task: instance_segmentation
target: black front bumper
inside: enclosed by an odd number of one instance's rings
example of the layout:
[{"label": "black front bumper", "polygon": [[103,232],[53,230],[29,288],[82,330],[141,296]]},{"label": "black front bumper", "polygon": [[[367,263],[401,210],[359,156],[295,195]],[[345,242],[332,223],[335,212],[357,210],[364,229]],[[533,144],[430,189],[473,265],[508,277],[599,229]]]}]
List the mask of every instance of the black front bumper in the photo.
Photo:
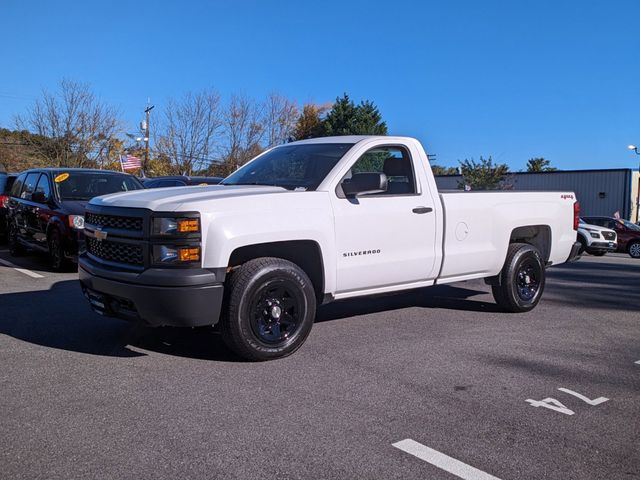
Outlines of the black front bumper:
[{"label": "black front bumper", "polygon": [[218,322],[222,305],[224,272],[204,269],[149,269],[139,274],[112,270],[99,265],[84,255],[79,256],[79,278],[83,293],[97,313],[129,320],[140,320],[151,326],[169,326],[192,327],[213,325]]}]

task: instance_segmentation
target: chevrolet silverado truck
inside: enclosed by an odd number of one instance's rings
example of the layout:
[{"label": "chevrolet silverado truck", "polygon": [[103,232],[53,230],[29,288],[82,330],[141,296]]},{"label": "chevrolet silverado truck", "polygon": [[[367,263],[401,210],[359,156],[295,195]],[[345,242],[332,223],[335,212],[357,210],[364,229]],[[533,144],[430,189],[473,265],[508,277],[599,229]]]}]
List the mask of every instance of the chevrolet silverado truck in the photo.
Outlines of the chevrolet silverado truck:
[{"label": "chevrolet silverado truck", "polygon": [[545,287],[545,268],[575,259],[581,246],[577,241],[579,207],[572,192],[455,191],[438,192],[425,150],[416,139],[390,136],[339,136],[300,141],[276,147],[254,158],[218,185],[146,190],[94,197],[87,206],[85,220],[86,251],[79,258],[79,276],[83,292],[97,313],[143,322],[152,326],[218,326],[225,342],[237,355],[250,360],[268,360],[288,355],[299,349],[311,331],[318,303],[483,278],[498,304],[508,312],[527,312],[537,305]]}]

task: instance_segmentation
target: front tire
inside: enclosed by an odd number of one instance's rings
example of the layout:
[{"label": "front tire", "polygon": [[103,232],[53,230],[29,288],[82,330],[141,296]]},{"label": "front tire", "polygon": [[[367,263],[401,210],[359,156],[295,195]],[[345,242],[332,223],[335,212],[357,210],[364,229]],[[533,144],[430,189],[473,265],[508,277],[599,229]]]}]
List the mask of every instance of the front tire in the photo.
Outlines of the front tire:
[{"label": "front tire", "polygon": [[606,253],[606,251],[595,251],[593,252],[589,252],[591,255],[596,256],[604,256]]},{"label": "front tire", "polygon": [[262,361],[284,357],[293,353],[304,343],[312,328],[316,311],[316,300],[314,288],[306,273],[294,263],[280,258],[264,257],[248,261],[230,273],[226,289],[226,303],[221,321],[221,331],[222,337],[227,346],[242,358],[253,361]]},{"label": "front tire", "polygon": [[61,236],[57,229],[53,229],[50,233],[48,238],[49,254],[49,261],[52,269],[57,272],[64,272],[68,267],[68,263],[65,257]]},{"label": "front tire", "polygon": [[640,258],[640,242],[634,242],[629,245],[628,250],[629,255],[633,258]]},{"label": "front tire", "polygon": [[515,313],[531,311],[537,305],[542,295],[545,284],[545,270],[544,262],[538,250],[530,244],[514,243],[509,245],[505,263],[499,275],[499,285],[492,286],[492,293],[497,304],[506,311]]}]

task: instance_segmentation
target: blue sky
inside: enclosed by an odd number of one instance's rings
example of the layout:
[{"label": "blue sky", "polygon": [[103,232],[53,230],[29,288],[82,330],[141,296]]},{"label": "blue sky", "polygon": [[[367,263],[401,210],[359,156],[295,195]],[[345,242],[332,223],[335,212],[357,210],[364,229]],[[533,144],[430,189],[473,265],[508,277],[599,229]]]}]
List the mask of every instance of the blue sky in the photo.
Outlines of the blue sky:
[{"label": "blue sky", "polygon": [[118,106],[133,129],[148,97],[160,108],[169,96],[213,86],[223,95],[238,93],[260,98],[273,90],[298,101],[324,103],[347,91],[355,100],[371,99],[379,106],[392,134],[418,136],[441,165],[456,165],[459,159],[491,155],[515,170],[523,169],[528,158],[542,155],[563,169],[637,167],[639,159],[626,149],[628,143],[640,143],[640,0],[434,1],[243,1],[227,2],[205,1],[47,1],[1,0],[0,7],[0,126],[12,127],[14,114],[23,112],[43,88],[53,89],[63,77],[90,83],[102,99]]}]

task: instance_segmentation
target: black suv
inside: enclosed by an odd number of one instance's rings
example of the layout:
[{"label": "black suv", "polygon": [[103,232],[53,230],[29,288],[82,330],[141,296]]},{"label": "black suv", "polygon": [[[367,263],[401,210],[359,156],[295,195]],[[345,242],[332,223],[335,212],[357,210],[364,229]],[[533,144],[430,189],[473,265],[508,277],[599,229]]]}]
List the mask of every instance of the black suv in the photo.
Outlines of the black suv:
[{"label": "black suv", "polygon": [[8,210],[10,190],[18,174],[8,174],[0,171],[0,241],[4,241],[8,231]]},{"label": "black suv", "polygon": [[47,168],[26,171],[20,174],[14,183],[10,193],[9,204],[9,248],[12,255],[18,255],[28,248],[48,253],[54,270],[63,270],[69,262],[77,262],[78,243],[83,240],[84,216],[85,206],[91,198],[111,193],[143,189],[142,184],[135,176],[122,173],[102,170]]}]

